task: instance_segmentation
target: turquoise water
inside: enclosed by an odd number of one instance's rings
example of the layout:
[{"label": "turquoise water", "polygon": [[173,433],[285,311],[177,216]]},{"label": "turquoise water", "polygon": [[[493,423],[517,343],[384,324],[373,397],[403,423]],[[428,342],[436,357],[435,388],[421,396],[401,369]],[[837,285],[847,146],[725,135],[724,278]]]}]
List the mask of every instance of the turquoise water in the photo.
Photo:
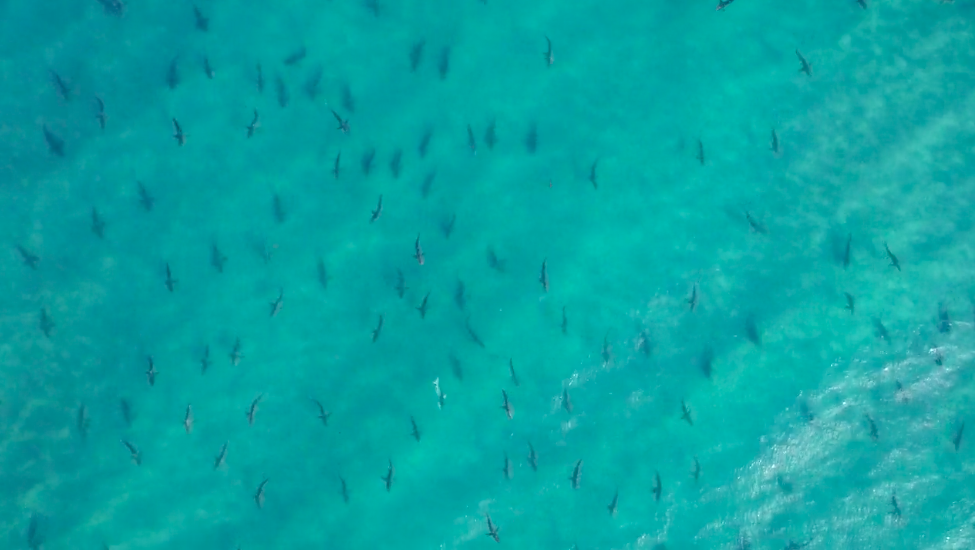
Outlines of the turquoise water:
[{"label": "turquoise water", "polygon": [[[975,159],[975,2],[961,1],[792,2],[738,0],[719,13],[712,2],[378,1],[378,17],[360,0],[199,2],[208,30],[196,28],[192,3],[130,1],[119,18],[93,0],[56,3],[2,2],[0,126],[3,255],[0,327],[0,548],[379,549],[494,548],[485,515],[499,528],[501,547],[532,549],[728,548],[953,549],[975,546],[972,444],[952,441],[971,412],[973,345],[972,211]],[[44,127],[63,143],[63,157],[45,143]],[[796,49],[811,63],[811,75],[801,74]],[[93,231],[93,208],[104,225],[103,239]],[[185,132],[185,145],[174,139],[173,117]],[[383,481],[390,460],[396,469],[388,492]],[[99,128],[97,97],[104,101],[105,129]],[[502,410],[502,389],[513,407],[512,420]],[[368,175],[361,166],[370,149],[376,153]],[[528,464],[529,442],[537,453],[537,472]],[[174,59],[179,83],[166,84]],[[425,262],[413,258],[418,234]],[[261,126],[247,137],[256,108]],[[569,479],[581,459],[578,489]],[[694,425],[680,418],[683,399]],[[27,266],[18,246],[39,261]],[[425,318],[416,310],[429,292]],[[51,71],[66,84],[62,98]],[[350,126],[341,132],[331,110]]]}]

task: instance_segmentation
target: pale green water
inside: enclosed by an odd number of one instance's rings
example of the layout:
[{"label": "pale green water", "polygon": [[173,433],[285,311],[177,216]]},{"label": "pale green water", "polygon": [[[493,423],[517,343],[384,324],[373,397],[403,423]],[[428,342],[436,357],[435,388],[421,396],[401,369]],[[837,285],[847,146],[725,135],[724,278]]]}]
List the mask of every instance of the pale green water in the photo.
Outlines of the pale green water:
[{"label": "pale green water", "polygon": [[[493,548],[484,513],[500,527],[501,547],[526,549],[729,548],[777,549],[812,539],[806,548],[951,549],[975,545],[975,463],[967,435],[956,452],[950,439],[971,411],[973,350],[972,263],[975,137],[974,2],[784,3],[741,0],[716,13],[712,2],[382,2],[378,19],[358,0],[200,2],[210,30],[195,30],[191,3],[131,1],[122,19],[106,14],[95,0],[59,3],[0,2],[0,175],[3,246],[0,301],[0,547],[26,548],[32,515],[45,549],[272,549]],[[51,155],[41,132],[44,124],[64,141],[65,157]],[[221,275],[210,264],[213,243],[229,258]],[[18,244],[40,257],[36,272],[22,264]],[[953,318],[950,333],[937,330],[939,302]],[[140,207],[137,180],[155,197],[151,212]],[[104,240],[91,233],[93,206],[106,223]],[[59,98],[50,69],[67,81],[71,100]],[[165,74],[176,57],[181,83],[170,91]],[[436,69],[444,47],[450,47],[449,73],[441,80]],[[410,72],[410,48],[426,42],[417,72]],[[56,325],[47,339],[39,330],[42,307]],[[388,494],[381,479],[391,458],[397,470]],[[303,90],[317,70],[322,76],[315,100]],[[95,120],[95,95],[105,102],[106,129]],[[171,135],[174,116],[188,136],[180,148]],[[711,380],[699,368],[707,349],[714,350]],[[293,67],[282,62],[304,44],[308,56]],[[748,318],[756,320],[761,346],[745,337]],[[500,409],[502,388],[515,406],[512,421]],[[812,77],[800,74],[796,48],[812,63]],[[577,460],[584,460],[579,490],[568,479]],[[350,134],[338,131],[330,107],[349,120]],[[139,447],[142,465],[133,465],[122,439]],[[262,127],[248,140],[246,127],[257,108]],[[368,177],[359,164],[371,147],[377,152]],[[526,461],[529,440],[539,454],[537,474]],[[282,109],[275,94],[279,77],[291,99]],[[498,143],[489,150],[484,133],[494,119]],[[147,355],[159,371],[153,387],[146,382]],[[488,267],[489,248],[504,262],[504,273]],[[696,283],[701,301],[693,313],[685,303]],[[850,266],[841,266],[846,235],[852,234]],[[263,395],[252,426],[245,413],[257,395]],[[171,294],[164,284],[167,261],[178,284]],[[902,272],[889,267],[884,242],[900,260]],[[317,280],[319,258],[329,271],[327,290]],[[235,367],[228,356],[239,337],[243,357]],[[397,150],[403,151],[399,178],[388,167]],[[332,413],[325,428],[310,396]],[[882,319],[890,341],[878,340],[873,319]],[[525,148],[531,125],[537,126],[537,151]],[[433,132],[425,158],[417,150],[427,128]],[[209,344],[212,364],[204,375],[198,362]],[[680,420],[681,398],[692,412],[693,427]],[[778,156],[768,149],[772,127],[782,143]],[[76,418],[83,405],[89,428],[83,439]],[[664,486],[659,504],[651,492],[657,471]],[[554,42],[554,65],[544,59],[546,35]],[[546,294],[538,280],[543,259],[551,287]],[[182,427],[187,404],[193,407],[193,432]],[[563,387],[572,394],[572,414],[561,408]],[[469,123],[478,142],[475,156],[466,145]],[[262,510],[252,497],[268,477]],[[502,476],[505,453],[513,461],[513,479]],[[653,345],[648,358],[639,347],[644,330]],[[425,265],[411,257],[420,234]],[[875,421],[880,439],[872,442],[865,413]],[[226,463],[215,471],[214,460],[226,441]],[[419,443],[410,436],[412,414],[423,434]],[[257,63],[263,65],[264,93],[255,86]],[[131,404],[131,426],[122,418],[121,399]],[[855,315],[844,309],[846,291],[855,296]],[[750,231],[745,211],[769,231]],[[465,284],[464,310],[456,302],[458,280]],[[414,309],[430,291],[426,319]],[[434,379],[448,396],[439,410]],[[215,71],[212,81],[202,72],[205,55]],[[350,501],[343,503],[339,476],[347,481]],[[587,180],[596,158],[598,190]],[[618,514],[605,509],[619,489]],[[369,224],[380,194],[383,215]],[[397,297],[397,269],[408,289]],[[282,309],[268,316],[281,288]],[[277,193],[285,220],[274,219]],[[341,151],[340,179],[330,172]],[[441,226],[457,215],[448,239]],[[893,492],[903,514],[891,516]],[[468,336],[466,319],[485,347]],[[383,332],[370,342],[380,314]],[[521,385],[509,378],[511,358]]]}]

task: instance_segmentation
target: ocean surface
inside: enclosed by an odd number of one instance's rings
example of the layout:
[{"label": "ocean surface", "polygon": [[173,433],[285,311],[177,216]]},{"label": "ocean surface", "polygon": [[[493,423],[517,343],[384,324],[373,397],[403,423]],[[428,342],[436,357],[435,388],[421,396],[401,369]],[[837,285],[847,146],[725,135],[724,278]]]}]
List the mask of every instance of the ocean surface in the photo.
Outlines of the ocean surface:
[{"label": "ocean surface", "polygon": [[975,0],[735,1],[716,10],[715,1],[285,0],[128,0],[0,1],[0,446],[0,549],[218,549],[967,549],[975,547],[975,443],[970,439],[975,359]]}]

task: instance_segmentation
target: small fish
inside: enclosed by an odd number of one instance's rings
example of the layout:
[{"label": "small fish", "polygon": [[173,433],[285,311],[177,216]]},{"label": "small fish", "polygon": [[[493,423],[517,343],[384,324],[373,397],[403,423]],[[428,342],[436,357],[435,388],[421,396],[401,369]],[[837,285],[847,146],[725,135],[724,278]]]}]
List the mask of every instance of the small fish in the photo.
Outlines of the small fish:
[{"label": "small fish", "polygon": [[416,308],[419,312],[421,316],[421,319],[425,319],[428,303],[428,301],[430,294],[429,290],[424,297],[420,305]]},{"label": "small fish", "polygon": [[598,190],[597,173],[597,166],[600,159],[596,159],[592,164],[590,168],[589,181],[595,190]]},{"label": "small fish", "polygon": [[247,418],[250,425],[253,425],[258,405],[262,399],[263,394],[260,394],[253,400],[246,413]]},{"label": "small fish", "polygon": [[372,165],[374,159],[377,151],[373,148],[371,148],[365,152],[361,160],[361,166],[363,174],[367,176],[370,174]]},{"label": "small fish", "polygon": [[409,57],[410,63],[410,68],[411,72],[416,72],[422,60],[425,44],[425,40],[421,40],[414,43],[411,49]]},{"label": "small fish", "polygon": [[538,464],[538,457],[536,452],[531,443],[532,442],[528,442],[529,453],[527,459],[529,464],[533,471],[537,472]]},{"label": "small fish", "polygon": [[286,108],[290,103],[290,95],[286,84],[284,80],[280,75],[275,75],[275,86],[277,101],[280,108]]},{"label": "small fish", "polygon": [[139,451],[133,444],[128,441],[123,439],[122,442],[129,451],[131,455],[132,460],[137,466],[141,465],[141,455]]},{"label": "small fish", "polygon": [[482,348],[486,347],[482,340],[472,327],[470,323],[470,316],[469,314],[465,321],[465,327],[467,331],[468,335],[475,344]]},{"label": "small fish", "polygon": [[618,499],[618,489],[617,489],[611,502],[607,507],[610,515],[615,516],[617,511]]},{"label": "small fish", "polygon": [[279,295],[273,302],[269,302],[270,308],[270,317],[275,317],[280,311],[282,307],[283,303],[283,288],[279,288]]},{"label": "small fish", "polygon": [[319,411],[318,417],[323,423],[327,428],[328,424],[328,420],[331,415],[328,411],[326,411],[321,402],[313,398],[309,398],[317,407]]},{"label": "small fish", "polygon": [[194,419],[191,405],[187,405],[183,423],[186,433],[189,434],[191,433]]},{"label": "small fish", "polygon": [[432,184],[435,178],[436,174],[435,172],[429,172],[424,179],[423,183],[421,186],[421,196],[424,200],[429,196],[432,186]]},{"label": "small fish", "polygon": [[874,421],[869,414],[864,414],[865,418],[868,424],[869,430],[869,435],[872,440],[877,441],[879,438],[878,430],[876,425]]},{"label": "small fish", "polygon": [[206,344],[203,356],[200,361],[201,365],[201,374],[205,374],[211,364],[210,355],[210,346]]},{"label": "small fish", "polygon": [[381,214],[383,206],[383,195],[379,194],[378,203],[376,209],[372,211],[372,214],[370,220],[370,224],[376,221]]},{"label": "small fish", "polygon": [[209,22],[208,18],[204,17],[200,10],[194,5],[193,10],[195,21],[195,25],[197,29],[203,32],[207,32],[208,30]]},{"label": "small fish", "polygon": [[390,458],[388,467],[387,474],[380,478],[384,481],[387,492],[390,492],[391,488],[394,478],[395,470],[392,462]]},{"label": "small fish", "polygon": [[958,451],[962,440],[963,433],[965,426],[965,424],[963,420],[959,427],[955,433],[952,439],[953,446],[955,451]]},{"label": "small fish", "polygon": [[488,125],[484,136],[484,140],[489,150],[493,150],[493,147],[497,144],[496,131],[496,119],[492,119]]},{"label": "small fish", "polygon": [[799,71],[806,74],[807,76],[811,76],[811,66],[808,62],[799,51],[797,48],[795,52],[796,55],[801,64]]},{"label": "small fish", "polygon": [[301,46],[298,50],[288,56],[283,60],[283,64],[287,66],[293,66],[301,62],[307,55],[307,51],[305,46]]},{"label": "small fish", "polygon": [[752,230],[759,234],[765,235],[768,234],[767,229],[753,218],[750,213],[746,211],[746,218]]},{"label": "small fish", "polygon": [[251,138],[260,126],[259,114],[256,108],[253,111],[253,117],[251,123],[246,126],[247,134],[247,138]]},{"label": "small fish", "polygon": [[321,286],[323,290],[327,290],[329,282],[331,278],[328,272],[328,270],[322,258],[318,258],[316,266],[317,276],[318,281]]},{"label": "small fish", "polygon": [[165,285],[169,292],[173,292],[179,280],[174,279],[172,275],[170,266],[167,261],[165,266],[166,276]]},{"label": "small fish", "polygon": [[851,311],[851,315],[855,314],[855,300],[853,296],[847,292],[843,292],[846,298],[847,304],[845,308]]},{"label": "small fish", "polygon": [[339,478],[341,485],[341,494],[346,505],[349,501],[349,494],[346,481],[344,478],[340,477]]},{"label": "small fish", "polygon": [[463,382],[463,372],[462,365],[459,359],[452,353],[451,353],[449,357],[452,372],[459,382]]},{"label": "small fish", "polygon": [[441,222],[441,229],[446,239],[449,239],[453,231],[457,218],[456,213],[452,213],[450,217],[446,219]]},{"label": "small fish", "polygon": [[852,232],[850,233],[846,242],[843,258],[843,266],[846,270],[850,264],[851,254]]},{"label": "small fish", "polygon": [[422,136],[418,146],[418,153],[421,158],[425,158],[433,133],[433,129],[428,127],[424,132]]},{"label": "small fish", "polygon": [[533,154],[537,151],[538,133],[537,124],[533,122],[529,129],[529,131],[526,137],[525,142],[526,149],[529,154]]},{"label": "small fish", "polygon": [[463,311],[466,306],[466,296],[467,296],[465,284],[462,280],[458,280],[454,295],[455,303],[459,309]]},{"label": "small fish", "polygon": [[759,347],[762,345],[760,332],[754,314],[749,314],[745,320],[745,329],[747,338],[754,344]]},{"label": "small fish", "polygon": [[571,475],[568,479],[570,480],[573,489],[578,489],[580,485],[581,477],[581,469],[583,462],[580,458],[577,462],[574,467]]},{"label": "small fish", "polygon": [[542,285],[545,292],[548,292],[549,288],[549,281],[547,271],[547,259],[542,261],[539,281]]},{"label": "small fish", "polygon": [[221,465],[225,464],[228,446],[228,442],[225,442],[222,446],[218,454],[215,459],[214,464],[214,470],[219,469]]},{"label": "small fish", "polygon": [[335,180],[339,179],[340,173],[340,169],[341,151],[336,154],[332,172]]},{"label": "small fish", "polygon": [[520,385],[520,383],[515,371],[513,364],[513,359],[509,359],[509,370],[512,382],[516,387]]},{"label": "small fish", "polygon": [[65,157],[64,146],[64,141],[59,137],[49,130],[45,123],[42,128],[45,140],[51,153],[59,157]]},{"label": "small fish", "polygon": [[485,513],[486,517],[488,526],[488,533],[485,534],[493,539],[500,544],[499,529],[492,521],[489,515]]},{"label": "small fish", "polygon": [[103,240],[104,236],[105,223],[98,213],[97,209],[93,207],[91,213],[92,223],[91,228],[92,232],[99,238]]},{"label": "small fish", "polygon": [[423,251],[420,242],[420,236],[419,233],[415,241],[415,252],[414,257],[418,262],[419,265],[423,266],[425,261]]},{"label": "small fish", "polygon": [[884,242],[886,253],[891,263],[888,265],[895,268],[899,271],[901,271],[901,267],[897,258],[890,250],[886,242]]},{"label": "small fish", "polygon": [[505,271],[505,262],[499,258],[493,248],[488,248],[487,253],[487,259],[489,267],[494,270],[498,272],[503,274]]},{"label": "small fish", "polygon": [[724,10],[727,6],[731,4],[734,0],[719,0],[719,2],[717,6],[716,11],[720,11]]},{"label": "small fish", "polygon": [[166,83],[170,90],[174,90],[178,86],[180,82],[178,67],[178,56],[172,59],[167,71],[166,78]]},{"label": "small fish", "polygon": [[372,332],[372,342],[375,343],[378,339],[382,330],[384,322],[384,315],[380,314],[377,326]]},{"label": "small fish", "polygon": [[787,494],[791,494],[794,490],[794,484],[786,479],[785,477],[780,474],[776,476],[776,483],[779,488],[783,493]]},{"label": "small fish", "polygon": [[692,291],[689,298],[686,299],[686,303],[687,303],[691,312],[693,312],[697,306],[699,298],[698,295],[698,287],[696,283],[692,286]]},{"label": "small fish", "polygon": [[652,491],[653,492],[655,501],[659,502],[661,497],[662,491],[662,485],[660,476],[659,472],[655,472],[655,483],[654,487]]},{"label": "small fish", "polygon": [[438,64],[438,73],[441,80],[444,80],[447,76],[449,72],[450,62],[450,56],[451,50],[449,46],[445,46],[441,51],[441,53]]},{"label": "small fish", "polygon": [[341,130],[345,134],[349,134],[350,130],[349,120],[343,120],[337,112],[331,109],[331,112],[337,121],[338,125],[337,129]]},{"label": "small fish", "polygon": [[213,79],[215,73],[209,61],[208,57],[205,56],[203,59],[203,66],[204,72],[208,79]]},{"label": "small fish", "polygon": [[137,182],[139,195],[139,201],[141,205],[147,212],[152,210],[155,202],[155,200],[150,194],[147,189],[142,182]]},{"label": "small fish", "polygon": [[320,93],[320,85],[323,74],[323,68],[318,65],[313,71],[306,81],[305,80],[304,89],[305,93],[311,101],[315,101]]},{"label": "small fish", "polygon": [[269,480],[268,478],[265,478],[259,485],[255,493],[254,498],[256,504],[259,509],[263,508],[265,497],[265,487]]},{"label": "small fish", "polygon": [[402,150],[396,150],[391,158],[389,165],[390,171],[394,179],[399,178],[401,172],[402,156]]},{"label": "small fish", "polygon": [[282,198],[279,194],[275,193],[273,196],[273,201],[272,203],[275,220],[278,224],[284,223],[286,219],[286,210],[284,206]]},{"label": "small fish", "polygon": [[875,318],[874,323],[875,329],[878,337],[889,342],[890,342],[889,335],[887,330],[879,318]]},{"label": "small fish", "polygon": [[775,129],[773,128],[771,131],[771,140],[770,147],[773,153],[778,155],[779,151],[779,140]]},{"label": "small fish", "polygon": [[704,151],[703,142],[699,139],[697,139],[697,152],[696,157],[702,167],[705,165],[705,155]]},{"label": "small fish", "polygon": [[691,473],[695,481],[698,481],[700,474],[701,470],[699,462],[696,456],[692,458],[694,466]]},{"label": "small fish", "polygon": [[646,330],[642,330],[638,337],[637,344],[637,350],[642,352],[645,357],[650,357],[652,352],[652,342],[650,336]]},{"label": "small fish", "polygon": [[155,378],[158,373],[155,368],[153,358],[150,356],[147,357],[148,364],[148,368],[146,372],[148,382],[150,386],[154,386]]},{"label": "small fish", "polygon": [[468,124],[467,126],[468,142],[468,146],[474,156],[477,152],[477,146],[475,137],[474,132],[470,124]]},{"label": "small fish", "polygon": [[56,325],[51,319],[45,307],[41,307],[39,328],[46,338],[50,338],[52,330]]},{"label": "small fish", "polygon": [[939,332],[944,333],[950,332],[951,328],[951,322],[947,306],[944,302],[940,302],[938,310],[938,328]]},{"label": "small fish", "polygon": [[421,433],[413,416],[410,416],[411,426],[412,424],[412,429],[411,434],[418,443],[421,438]]},{"label": "small fish", "polygon": [[571,414],[573,410],[573,405],[567,388],[564,387],[562,397],[562,406],[567,412]]},{"label": "small fish", "polygon": [[39,520],[37,514],[32,514],[29,523],[26,535],[28,547],[31,550],[40,550],[44,541],[40,531]]},{"label": "small fish", "polygon": [[612,350],[611,346],[608,341],[608,332],[604,336],[604,340],[602,345],[601,354],[601,358],[604,365],[608,365],[612,360]]},{"label": "small fish", "polygon": [[378,0],[364,0],[363,4],[374,16],[378,18],[380,16],[381,8],[379,4]]},{"label": "small fish", "polygon": [[901,511],[898,502],[896,498],[896,494],[892,494],[891,498],[890,503],[892,507],[890,514],[898,518],[902,517],[901,516]]},{"label": "small fish", "polygon": [[130,403],[126,399],[122,398],[119,403],[123,419],[127,427],[131,427],[133,417]]},{"label": "small fish", "polygon": [[509,420],[513,419],[514,410],[509,400],[505,390],[502,390],[503,402],[501,408],[505,411],[506,415]]},{"label": "small fish", "polygon": [[681,399],[681,408],[682,410],[681,419],[687,422],[691,426],[693,426],[693,422],[691,416],[691,412],[687,407],[684,399]]},{"label": "small fish", "polygon": [[87,412],[87,408],[83,403],[79,407],[77,414],[76,423],[77,428],[82,440],[86,439],[90,423],[90,419]]},{"label": "small fish", "polygon": [[554,63],[554,56],[552,43],[548,36],[544,36],[547,44],[547,49],[544,53],[544,58],[548,66],[552,66]]},{"label": "small fish", "polygon": [[243,357],[241,353],[241,342],[239,338],[235,338],[235,342],[229,355],[229,357],[233,366],[238,366],[241,359]]},{"label": "small fish", "polygon": [[504,453],[504,464],[502,470],[501,470],[506,480],[511,480],[513,477],[513,466],[507,454],[508,453]]},{"label": "small fish", "polygon": [[442,410],[445,402],[446,394],[442,390],[439,384],[439,378],[436,378],[433,383],[437,397],[438,403],[438,408]]},{"label": "small fish", "polygon": [[397,269],[397,281],[395,289],[399,298],[403,298],[408,287],[405,286],[405,280],[403,272],[399,269]]},{"label": "small fish", "polygon": [[101,5],[106,13],[120,17],[124,15],[125,4],[121,0],[97,0]]},{"label": "small fish", "polygon": [[710,346],[706,346],[701,356],[699,365],[702,371],[706,378],[711,379],[713,357],[714,353],[712,348]]},{"label": "small fish", "polygon": [[95,96],[96,110],[95,117],[99,122],[101,130],[104,130],[106,126],[107,116],[104,103],[101,98]]},{"label": "small fish", "polygon": [[55,72],[52,69],[51,73],[53,82],[57,91],[59,96],[65,101],[70,101],[70,89],[66,82]]},{"label": "small fish", "polygon": [[186,140],[186,136],[176,118],[172,118],[174,128],[174,132],[173,137],[177,142],[179,146],[183,146]]},{"label": "small fish", "polygon": [[211,265],[215,268],[218,273],[223,273],[224,268],[227,258],[219,249],[216,244],[211,244]]}]

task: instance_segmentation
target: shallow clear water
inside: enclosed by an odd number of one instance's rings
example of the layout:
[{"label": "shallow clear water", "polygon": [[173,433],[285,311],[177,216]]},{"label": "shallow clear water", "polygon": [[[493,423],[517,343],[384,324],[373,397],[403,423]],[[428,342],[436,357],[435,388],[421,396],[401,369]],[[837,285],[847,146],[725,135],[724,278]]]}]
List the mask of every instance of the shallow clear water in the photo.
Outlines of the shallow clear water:
[{"label": "shallow clear water", "polygon": [[[491,548],[486,513],[507,549],[744,548],[956,549],[975,545],[972,445],[952,441],[971,412],[973,353],[972,205],[975,192],[974,1],[877,1],[870,4],[739,0],[718,12],[712,2],[380,1],[378,18],[359,0],[320,2],[200,1],[208,31],[197,30],[191,3],[130,1],[122,18],[106,13],[96,0],[52,3],[0,2],[0,202],[4,254],[0,256],[0,547],[62,549]],[[51,153],[44,128],[63,141],[63,157]],[[140,204],[139,181],[153,200],[151,211]],[[801,74],[796,49],[811,63],[811,75]],[[214,245],[226,260],[222,274],[213,266]],[[173,117],[186,135],[184,146],[173,139]],[[93,208],[104,225],[103,239],[93,233]],[[390,459],[396,470],[388,493],[383,481]],[[100,130],[95,96],[104,101],[105,128]],[[68,98],[60,96],[51,71],[63,78]],[[31,270],[16,246],[40,259]],[[513,407],[512,420],[502,410],[502,389]],[[537,473],[529,466],[529,442],[537,452]],[[166,85],[174,59],[179,83]],[[581,459],[578,490],[569,478]],[[425,262],[413,258],[418,234]],[[256,108],[261,126],[247,137]],[[694,425],[680,419],[683,399]],[[43,335],[42,310],[54,326]],[[325,426],[313,398],[330,414]],[[261,508],[254,496],[266,478]],[[341,132],[331,110],[350,125]],[[429,292],[425,318],[416,310]],[[122,440],[139,451],[138,466]]]}]

